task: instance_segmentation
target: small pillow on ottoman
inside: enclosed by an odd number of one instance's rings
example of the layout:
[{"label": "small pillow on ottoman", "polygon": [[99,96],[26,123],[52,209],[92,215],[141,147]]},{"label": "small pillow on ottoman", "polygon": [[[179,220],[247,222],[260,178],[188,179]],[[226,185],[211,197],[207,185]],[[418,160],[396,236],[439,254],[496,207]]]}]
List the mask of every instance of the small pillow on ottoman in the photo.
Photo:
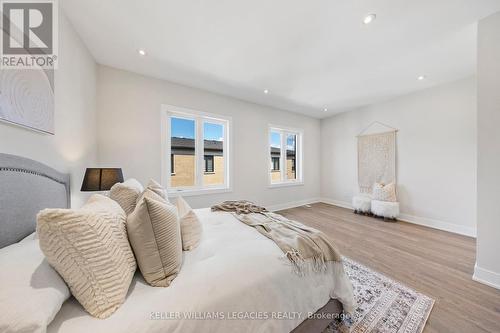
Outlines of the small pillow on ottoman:
[{"label": "small pillow on ottoman", "polygon": [[167,287],[180,271],[182,260],[182,247],[179,220],[176,207],[168,202],[149,188],[146,189],[138,201],[135,210],[127,217],[127,230],[130,242],[136,256],[138,265],[146,282],[153,286],[160,287]]},{"label": "small pillow on ottoman", "polygon": [[202,230],[202,226],[198,218],[194,212],[188,204],[180,195],[177,199],[176,205],[179,213],[181,233],[183,250],[188,251],[193,249],[197,247],[201,239]]},{"label": "small pillow on ottoman", "polygon": [[109,197],[114,200],[120,205],[127,215],[131,213],[135,208],[136,202],[139,196],[144,190],[143,186],[135,179],[131,178],[122,183],[118,183],[112,186],[110,190]]},{"label": "small pillow on ottoman", "polygon": [[37,233],[39,237],[40,247],[49,262],[67,283],[71,292],[75,297],[90,314],[98,318],[108,318],[124,302],[131,282],[136,269],[136,262],[127,238],[125,221],[126,217],[122,208],[114,201],[102,195],[93,195],[81,209],[44,209],[37,215]]},{"label": "small pillow on ottoman", "polygon": [[386,185],[379,183],[375,183],[373,187],[372,194],[372,200],[382,201],[395,202],[397,201],[396,196],[396,188],[394,183],[391,183]]}]

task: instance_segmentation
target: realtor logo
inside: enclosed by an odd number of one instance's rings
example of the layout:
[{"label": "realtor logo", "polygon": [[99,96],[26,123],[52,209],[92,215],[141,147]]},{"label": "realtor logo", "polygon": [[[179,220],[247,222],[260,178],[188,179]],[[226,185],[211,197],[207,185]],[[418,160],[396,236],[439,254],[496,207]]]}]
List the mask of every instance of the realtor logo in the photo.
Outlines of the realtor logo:
[{"label": "realtor logo", "polygon": [[29,1],[11,0],[1,0],[2,20],[1,26],[2,30],[1,68],[14,68],[18,69],[29,68],[55,69],[57,62],[57,4],[56,0],[33,0]]}]

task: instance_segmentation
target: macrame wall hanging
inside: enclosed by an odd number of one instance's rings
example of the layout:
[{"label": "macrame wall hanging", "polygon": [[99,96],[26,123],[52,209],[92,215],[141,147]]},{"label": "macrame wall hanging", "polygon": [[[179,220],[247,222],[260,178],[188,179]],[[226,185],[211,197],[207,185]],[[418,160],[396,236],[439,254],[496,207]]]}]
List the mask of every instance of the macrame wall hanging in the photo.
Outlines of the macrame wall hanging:
[{"label": "macrame wall hanging", "polygon": [[[392,127],[379,122],[373,122],[367,127],[357,136],[358,140],[358,185],[361,193],[370,193],[375,182],[387,184],[392,182],[396,183],[396,134],[398,130]],[[382,126],[384,131],[372,134],[364,134],[375,125]]]}]

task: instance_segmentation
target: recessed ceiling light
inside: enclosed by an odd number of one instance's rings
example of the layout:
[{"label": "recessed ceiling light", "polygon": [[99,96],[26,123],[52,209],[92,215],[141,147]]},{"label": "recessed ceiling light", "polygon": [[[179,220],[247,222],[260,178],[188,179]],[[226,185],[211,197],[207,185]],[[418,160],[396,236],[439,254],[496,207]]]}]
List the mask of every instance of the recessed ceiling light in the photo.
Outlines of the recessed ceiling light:
[{"label": "recessed ceiling light", "polygon": [[366,25],[372,23],[376,18],[376,14],[372,14],[374,13],[370,14],[364,17],[363,22]]},{"label": "recessed ceiling light", "polygon": [[263,94],[268,94],[269,92],[268,88],[267,90],[266,88],[263,92],[265,93]]},{"label": "recessed ceiling light", "polygon": [[323,111],[326,112],[329,110],[326,108],[324,108]]},{"label": "recessed ceiling light", "polygon": [[422,75],[420,76],[419,76],[416,78],[420,81],[427,79],[426,78],[426,76]]},{"label": "recessed ceiling light", "polygon": [[145,56],[146,55],[146,51],[143,49],[139,49],[138,52],[141,56]]}]

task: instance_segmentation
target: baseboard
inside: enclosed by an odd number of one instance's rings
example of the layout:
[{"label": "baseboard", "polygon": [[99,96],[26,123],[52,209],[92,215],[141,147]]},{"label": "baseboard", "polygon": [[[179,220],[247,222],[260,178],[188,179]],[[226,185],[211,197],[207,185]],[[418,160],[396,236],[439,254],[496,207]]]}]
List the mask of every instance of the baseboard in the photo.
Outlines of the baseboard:
[{"label": "baseboard", "polygon": [[268,206],[267,207],[268,210],[273,212],[276,211],[288,209],[310,204],[316,203],[321,201],[320,198],[310,198],[308,199],[290,202]]},{"label": "baseboard", "polygon": [[[471,227],[462,226],[438,220],[410,215],[403,213],[398,217],[398,221],[399,220],[410,223],[424,226],[436,229],[476,238],[476,229]],[[348,209],[352,209],[352,205],[348,202],[343,201],[339,201],[328,198],[321,198],[320,201],[329,204]]]},{"label": "baseboard", "polygon": [[467,236],[476,238],[477,234],[476,233],[476,229],[471,227],[462,226],[442,221],[428,218],[420,217],[415,216],[407,214],[400,214],[399,220],[432,228],[454,233]]},{"label": "baseboard", "polygon": [[476,281],[497,289],[500,289],[500,274],[480,267],[479,267],[476,262],[472,279]]},{"label": "baseboard", "polygon": [[340,201],[328,198],[321,198],[320,201],[321,202],[344,208],[351,209],[351,210],[353,209],[352,204],[348,202]]}]

